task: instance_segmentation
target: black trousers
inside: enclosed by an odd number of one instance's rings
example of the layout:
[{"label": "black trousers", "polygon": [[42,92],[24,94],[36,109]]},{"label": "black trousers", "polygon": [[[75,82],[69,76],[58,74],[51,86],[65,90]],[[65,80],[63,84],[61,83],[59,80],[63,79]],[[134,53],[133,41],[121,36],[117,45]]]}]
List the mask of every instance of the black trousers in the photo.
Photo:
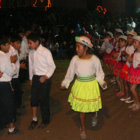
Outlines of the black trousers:
[{"label": "black trousers", "polygon": [[22,98],[23,90],[22,92],[20,82],[18,78],[13,78],[11,82],[12,84],[13,90],[14,88],[15,99],[15,103],[16,109],[20,107],[22,104]]},{"label": "black trousers", "polygon": [[50,122],[50,105],[49,100],[50,102],[50,93],[51,83],[51,79],[48,79],[44,82],[46,83],[40,83],[40,77],[42,76],[38,76],[34,75],[33,77],[31,91],[31,105],[32,107],[36,107],[40,106],[40,109],[42,118],[42,122],[45,124]]},{"label": "black trousers", "polygon": [[15,122],[16,117],[15,114],[15,107],[14,100],[14,96],[11,86],[9,82],[0,82],[0,126],[2,127],[7,124],[13,122]]}]

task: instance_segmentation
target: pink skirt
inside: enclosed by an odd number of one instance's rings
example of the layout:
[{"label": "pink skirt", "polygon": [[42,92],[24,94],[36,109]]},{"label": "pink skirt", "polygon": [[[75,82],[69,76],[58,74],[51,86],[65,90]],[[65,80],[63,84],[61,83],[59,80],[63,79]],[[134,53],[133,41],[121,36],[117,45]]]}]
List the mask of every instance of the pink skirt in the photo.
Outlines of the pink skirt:
[{"label": "pink skirt", "polygon": [[116,63],[113,68],[113,75],[118,76],[120,76],[120,73],[124,65],[124,63],[120,62],[116,62]]},{"label": "pink skirt", "polygon": [[127,78],[127,81],[134,84],[140,84],[140,68],[133,68],[133,65],[131,65]]}]

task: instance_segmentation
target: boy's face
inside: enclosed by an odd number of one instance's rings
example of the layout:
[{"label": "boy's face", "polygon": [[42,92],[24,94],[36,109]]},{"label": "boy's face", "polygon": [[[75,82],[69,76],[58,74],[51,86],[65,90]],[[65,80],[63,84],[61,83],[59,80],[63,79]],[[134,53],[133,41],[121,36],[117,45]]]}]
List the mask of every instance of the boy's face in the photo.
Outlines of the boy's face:
[{"label": "boy's face", "polygon": [[15,41],[13,46],[16,50],[20,50],[21,44],[21,42],[19,41]]},{"label": "boy's face", "polygon": [[38,40],[34,42],[35,41],[29,40],[28,39],[29,48],[32,50],[36,50],[37,49],[39,45],[39,41]]},{"label": "boy's face", "polygon": [[1,44],[1,50],[6,53],[10,52],[9,51],[10,46],[9,43],[5,43],[7,44]]}]

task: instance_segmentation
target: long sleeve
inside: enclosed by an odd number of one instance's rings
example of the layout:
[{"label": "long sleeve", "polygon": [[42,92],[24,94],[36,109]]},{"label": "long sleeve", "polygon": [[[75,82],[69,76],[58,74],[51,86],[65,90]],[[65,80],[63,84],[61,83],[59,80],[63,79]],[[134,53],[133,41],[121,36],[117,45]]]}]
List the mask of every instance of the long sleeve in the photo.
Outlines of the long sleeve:
[{"label": "long sleeve", "polygon": [[31,54],[29,52],[29,59],[28,57],[29,61],[29,80],[32,80],[33,74],[33,64],[31,63],[33,63],[31,58]]},{"label": "long sleeve", "polygon": [[28,43],[26,38],[24,37],[21,43],[21,48],[20,49],[21,53],[20,54],[20,59],[23,60],[21,59],[26,59],[27,56],[29,52],[28,47]]},{"label": "long sleeve", "polygon": [[134,54],[133,61],[133,67],[136,68],[137,68],[140,63],[140,53],[135,52],[137,53]]},{"label": "long sleeve", "polygon": [[16,74],[16,68],[15,64],[11,63],[9,59],[6,55],[3,55],[1,59],[0,57],[1,61],[0,59],[0,71],[4,73],[3,74],[1,78],[0,77],[0,81],[11,81],[12,76],[15,74]]},{"label": "long sleeve", "polygon": [[96,77],[96,79],[99,83],[101,87],[102,87],[105,82],[104,79],[104,75],[105,77],[103,70],[99,59],[97,57],[96,61],[95,66],[96,71],[95,69]]},{"label": "long sleeve", "polygon": [[47,55],[47,59],[48,69],[46,73],[46,76],[49,78],[52,76],[56,68],[52,55],[50,52],[51,51],[47,51],[49,52]]},{"label": "long sleeve", "polygon": [[64,87],[68,88],[71,82],[74,78],[75,72],[75,64],[76,56],[74,56],[71,61],[69,66],[65,77],[61,84],[61,86],[66,86]]}]

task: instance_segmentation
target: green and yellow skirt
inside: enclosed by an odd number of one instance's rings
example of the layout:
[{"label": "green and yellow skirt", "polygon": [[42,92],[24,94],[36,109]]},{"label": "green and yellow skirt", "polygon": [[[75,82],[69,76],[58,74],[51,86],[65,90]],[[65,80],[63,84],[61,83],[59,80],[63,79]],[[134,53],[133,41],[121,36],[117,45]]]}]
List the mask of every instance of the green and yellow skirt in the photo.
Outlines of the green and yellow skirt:
[{"label": "green and yellow skirt", "polygon": [[79,77],[76,79],[74,84],[71,90],[70,94],[68,98],[68,101],[72,107],[72,110],[79,112],[86,113],[100,111],[98,110],[102,108],[102,106],[100,92],[99,86],[97,80],[95,80],[95,77],[91,76],[87,77]]}]

